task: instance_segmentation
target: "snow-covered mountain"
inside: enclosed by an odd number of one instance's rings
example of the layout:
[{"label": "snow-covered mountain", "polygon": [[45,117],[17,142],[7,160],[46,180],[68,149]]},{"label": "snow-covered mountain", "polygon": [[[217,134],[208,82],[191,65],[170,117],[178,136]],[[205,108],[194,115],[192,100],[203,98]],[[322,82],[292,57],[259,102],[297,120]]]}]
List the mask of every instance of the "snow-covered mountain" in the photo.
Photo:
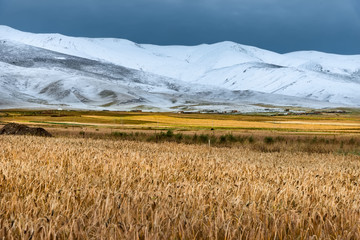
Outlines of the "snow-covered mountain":
[{"label": "snow-covered mountain", "polygon": [[124,109],[139,108],[153,110],[165,110],[184,109],[189,110],[212,109],[216,110],[235,109],[242,111],[262,111],[258,104],[281,106],[299,106],[315,108],[336,107],[360,107],[360,55],[346,56],[314,52],[299,52],[280,54],[231,42],[224,42],[210,45],[188,46],[159,46],[135,43],[120,39],[97,39],[69,37],[58,34],[35,34],[22,32],[5,26],[0,26],[0,108],[19,107],[68,107],[89,109]]}]

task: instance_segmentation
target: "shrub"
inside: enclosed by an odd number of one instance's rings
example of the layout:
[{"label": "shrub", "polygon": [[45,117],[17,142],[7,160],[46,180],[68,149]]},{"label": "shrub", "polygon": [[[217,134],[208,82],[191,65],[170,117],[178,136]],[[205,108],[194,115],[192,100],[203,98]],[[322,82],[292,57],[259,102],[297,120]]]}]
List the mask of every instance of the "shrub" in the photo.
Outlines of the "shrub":
[{"label": "shrub", "polygon": [[173,131],[169,129],[166,134],[166,135],[168,138],[172,138],[174,135]]},{"label": "shrub", "polygon": [[240,135],[237,139],[237,141],[241,143],[245,142],[246,138],[244,137],[240,137]]},{"label": "shrub", "polygon": [[214,144],[218,142],[218,140],[216,136],[212,135],[210,138],[211,143]]},{"label": "shrub", "polygon": [[227,134],[226,136],[227,140],[231,142],[235,142],[236,140],[236,138],[231,134]]},{"label": "shrub", "polygon": [[209,136],[204,134],[202,134],[199,136],[200,142],[205,143],[207,143],[209,139]]},{"label": "shrub", "polygon": [[115,132],[111,133],[112,136],[121,138],[124,137],[128,136],[128,134],[123,132]]},{"label": "shrub", "polygon": [[158,141],[159,140],[163,140],[167,138],[168,138],[167,134],[166,134],[162,132],[160,133],[155,135],[155,139]]},{"label": "shrub", "polygon": [[220,135],[220,143],[226,143],[227,139],[226,136],[222,135],[221,137]]},{"label": "shrub", "polygon": [[268,144],[273,144],[274,143],[274,139],[271,137],[265,137],[264,140],[265,143]]},{"label": "shrub", "polygon": [[198,135],[196,134],[194,134],[192,138],[193,143],[194,142],[197,142],[198,140]]},{"label": "shrub", "polygon": [[183,138],[183,134],[179,133],[178,132],[175,136],[175,140],[178,142],[180,142]]},{"label": "shrub", "polygon": [[186,143],[191,143],[192,141],[192,137],[189,135],[184,135],[184,139]]}]

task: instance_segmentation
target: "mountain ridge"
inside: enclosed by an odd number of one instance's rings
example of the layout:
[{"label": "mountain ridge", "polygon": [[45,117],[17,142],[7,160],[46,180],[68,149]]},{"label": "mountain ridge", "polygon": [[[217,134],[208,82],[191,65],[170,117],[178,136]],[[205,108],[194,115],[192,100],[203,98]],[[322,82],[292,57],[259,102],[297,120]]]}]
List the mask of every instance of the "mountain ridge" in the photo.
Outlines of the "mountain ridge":
[{"label": "mountain ridge", "polygon": [[[3,52],[0,56],[0,63],[15,65],[5,59],[20,56],[22,51],[29,51],[43,55],[43,61],[56,61],[52,58],[46,59],[52,52],[60,55],[55,57],[69,59],[74,56],[78,65],[87,59],[106,69],[111,68],[122,68],[132,73],[126,77],[129,82],[135,76],[141,82],[143,78],[145,83],[135,86],[140,95],[149,95],[149,89],[154,89],[157,82],[163,82],[157,87],[158,101],[165,95],[174,94],[165,85],[176,85],[188,99],[191,94],[195,102],[202,100],[196,98],[197,92],[215,92],[219,89],[225,94],[231,95],[237,91],[246,91],[267,94],[266,101],[260,98],[247,102],[240,97],[234,102],[228,102],[227,96],[219,96],[219,101],[214,106],[220,102],[234,109],[238,105],[271,104],[287,106],[317,107],[318,108],[339,106],[350,107],[360,107],[360,55],[350,55],[346,56],[313,51],[307,52],[303,51],[281,54],[253,47],[230,42],[223,42],[209,45],[205,44],[194,46],[159,46],[147,44],[139,44],[123,39],[115,39],[70,37],[59,34],[35,34],[22,32],[5,26],[0,26],[0,36]],[[55,71],[61,70],[66,75],[70,75],[76,79],[85,74],[83,70],[77,72],[65,65],[54,64],[50,66],[43,63],[38,65],[37,72],[43,72],[44,66]],[[26,70],[34,66],[17,66],[18,78],[13,75],[12,79],[26,78]],[[0,64],[0,69],[3,73],[0,78],[4,83],[4,77],[11,67]],[[182,108],[169,103],[164,109],[169,110]],[[53,83],[54,79],[59,80],[61,73],[56,74],[47,80]],[[279,103],[279,96],[287,96],[288,102]],[[96,75],[93,71],[89,81],[96,82]],[[105,74],[104,81],[110,84],[112,78]],[[39,95],[41,91],[29,91],[34,95]],[[12,53],[3,49],[10,49],[9,45],[13,44]],[[181,106],[186,109],[185,103],[190,101],[183,100]],[[24,50],[24,46],[33,47],[32,50]],[[207,106],[211,105],[211,99],[206,99]],[[163,109],[161,103],[154,109]],[[105,72],[98,66],[95,71]],[[120,109],[122,104],[115,104]],[[274,100],[269,101],[271,94]],[[191,93],[192,88],[198,89]],[[18,64],[22,61],[27,62],[25,57]],[[71,101],[65,105],[71,106]],[[88,96],[89,100],[95,96]],[[298,102],[294,99],[303,99]]]}]

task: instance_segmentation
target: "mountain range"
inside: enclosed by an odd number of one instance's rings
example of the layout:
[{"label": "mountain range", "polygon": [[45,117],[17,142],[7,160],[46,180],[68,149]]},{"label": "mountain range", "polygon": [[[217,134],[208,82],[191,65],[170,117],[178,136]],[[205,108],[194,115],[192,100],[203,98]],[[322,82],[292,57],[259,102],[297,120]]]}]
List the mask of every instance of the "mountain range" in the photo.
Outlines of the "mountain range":
[{"label": "mountain range", "polygon": [[0,26],[0,108],[49,108],[108,110],[127,110],[138,109],[150,111],[218,111],[237,110],[241,112],[272,111],[290,107],[319,108],[335,108],[339,107],[360,108],[360,55],[339,55],[310,51],[305,51],[280,54],[265,50],[232,42],[223,42],[209,45],[205,44],[194,46],[161,46],[135,43],[124,39],[70,37],[58,34],[37,34],[22,32],[6,26]]}]

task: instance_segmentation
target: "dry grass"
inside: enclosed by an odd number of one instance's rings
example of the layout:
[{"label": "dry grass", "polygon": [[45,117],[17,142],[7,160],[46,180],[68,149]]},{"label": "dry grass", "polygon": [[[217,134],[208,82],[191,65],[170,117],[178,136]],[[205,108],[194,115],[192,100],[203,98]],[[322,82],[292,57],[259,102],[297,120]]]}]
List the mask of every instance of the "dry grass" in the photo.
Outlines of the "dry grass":
[{"label": "dry grass", "polygon": [[[180,114],[179,116],[163,115],[138,115],[125,117],[124,119],[139,121],[144,121],[152,122],[152,125],[159,124],[163,126],[184,127],[206,127],[223,128],[264,129],[284,129],[295,130],[318,131],[325,131],[348,130],[346,129],[355,130],[360,130],[360,123],[357,121],[324,120],[320,118],[316,120],[292,120],[289,116],[288,120],[276,121],[277,118],[268,117],[265,121],[265,117],[255,117],[251,120],[245,120],[240,117],[234,120],[229,117],[228,119],[217,119],[207,118],[207,115],[203,115],[203,118],[190,118],[192,117],[183,118]],[[95,117],[101,119],[100,115]]]},{"label": "dry grass", "polygon": [[284,132],[329,132],[334,133],[338,132],[349,133],[360,133],[360,117],[359,113],[338,115],[340,114],[306,115],[297,116],[295,115],[284,116],[250,115],[200,114],[151,113],[112,112],[80,111],[10,111],[6,112],[1,112],[1,120],[5,122],[17,122],[27,124],[39,124],[51,126],[76,126],[101,128],[136,129],[160,129],[158,128],[187,129],[194,130],[215,128],[217,130],[229,129],[242,131],[247,130],[272,130]]},{"label": "dry grass", "polygon": [[63,138],[48,138],[0,136],[0,238],[11,239],[231,239],[360,239],[360,233],[360,160],[358,155],[312,154],[295,152],[267,153],[258,152],[245,148],[224,148],[210,149],[205,146],[164,143],[160,144],[139,142]]}]

